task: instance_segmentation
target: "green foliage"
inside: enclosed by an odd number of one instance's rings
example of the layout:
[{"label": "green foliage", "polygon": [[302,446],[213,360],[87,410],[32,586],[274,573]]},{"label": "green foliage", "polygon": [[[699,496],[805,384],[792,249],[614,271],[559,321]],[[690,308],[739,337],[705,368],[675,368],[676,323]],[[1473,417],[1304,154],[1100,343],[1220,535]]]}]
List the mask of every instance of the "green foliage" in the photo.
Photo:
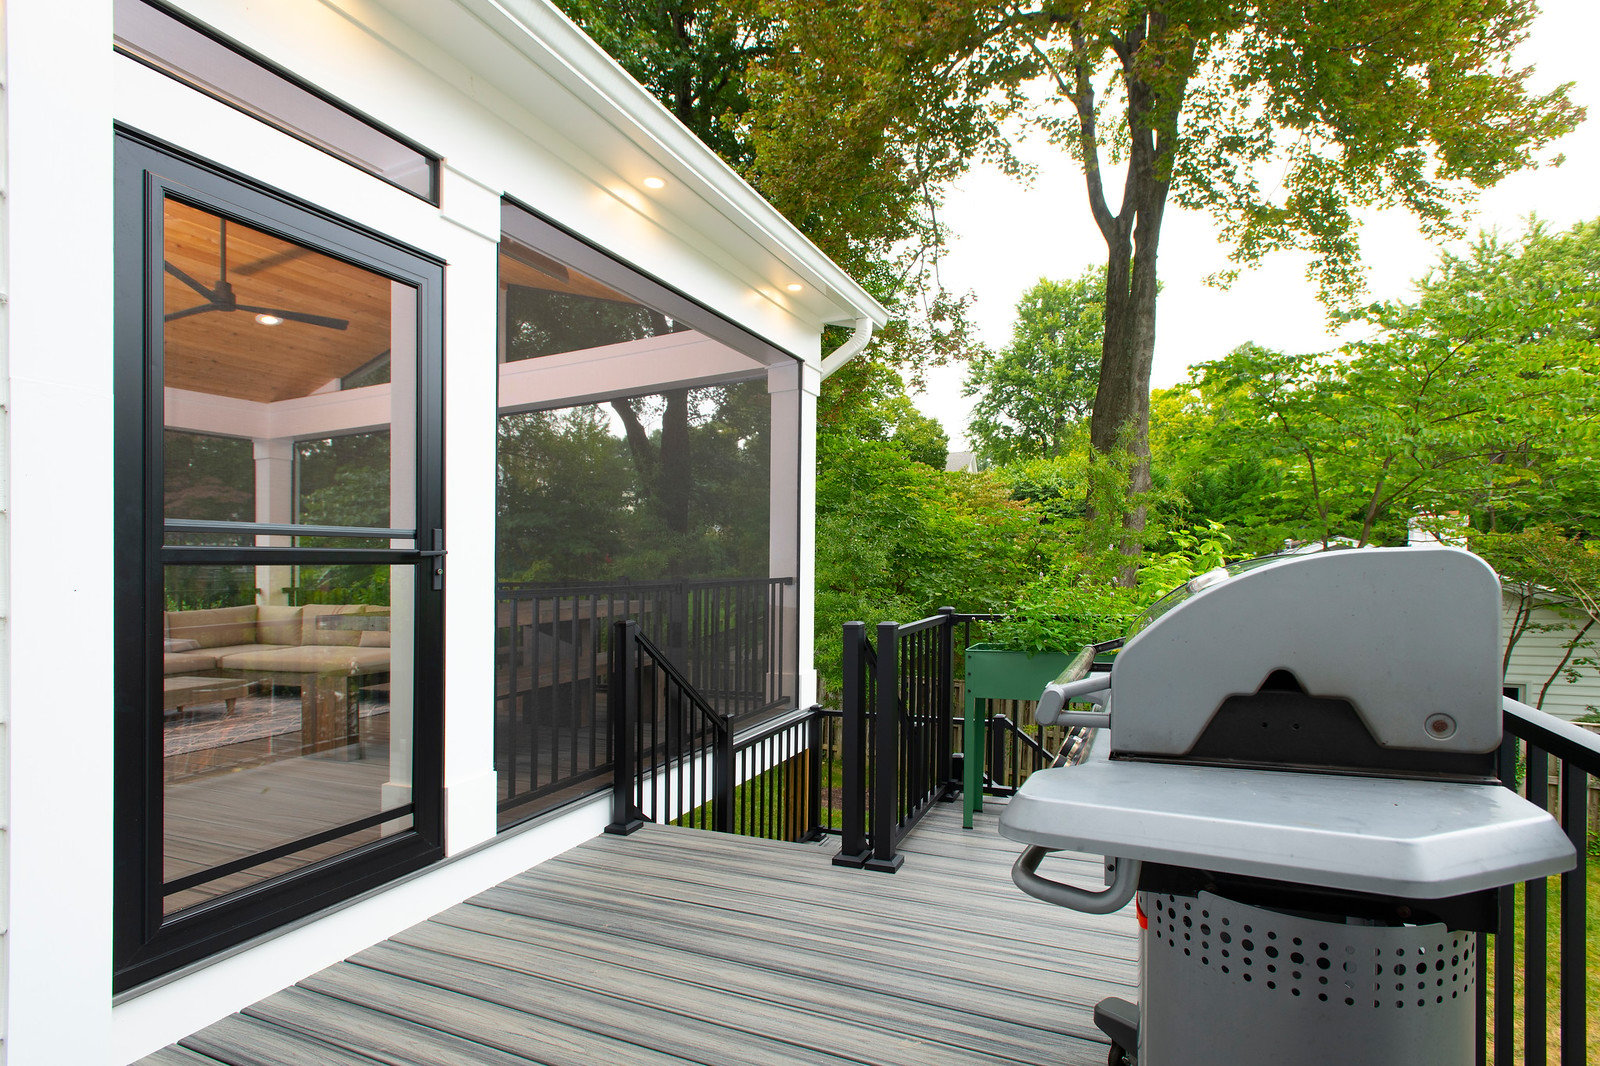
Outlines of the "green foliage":
[{"label": "green foliage", "polygon": [[[565,409],[508,414],[500,418],[496,529],[498,580],[559,583],[649,577],[746,577],[767,572],[770,402],[763,379]],[[752,496],[762,503],[753,513]]]},{"label": "green foliage", "polygon": [[1171,550],[1146,553],[1133,586],[1117,584],[1115,579],[1124,564],[1122,555],[1102,549],[1098,554],[1063,553],[1054,572],[1020,590],[1002,620],[991,627],[988,639],[1004,648],[1032,653],[1043,651],[1074,651],[1086,644],[1100,642],[1121,636],[1141,610],[1194,576],[1223,565],[1230,552],[1231,539],[1221,526],[1212,523],[1201,529],[1173,531],[1169,536]]},{"label": "green foliage", "polygon": [[254,462],[251,441],[243,438],[231,438],[167,429],[163,435],[163,469],[164,511],[166,517],[196,520],[227,521],[251,521],[255,520],[254,497]]},{"label": "green foliage", "polygon": [[1420,284],[1416,302],[1374,304],[1354,316],[1375,334],[1331,354],[1291,355],[1248,345],[1201,367],[1175,392],[1158,396],[1158,430],[1153,436],[1158,460],[1179,482],[1194,516],[1247,526],[1300,539],[1350,538],[1359,543],[1404,543],[1408,519],[1417,514],[1467,514],[1479,528],[1515,528],[1546,515],[1585,532],[1600,524],[1599,500],[1588,478],[1600,454],[1596,423],[1600,399],[1600,226],[1588,224],[1554,235],[1535,222],[1518,242],[1482,237],[1464,257],[1446,256],[1436,272]]},{"label": "green foliage", "polygon": [[913,621],[947,605],[963,611],[985,612],[1004,602],[1045,567],[1058,549],[1059,537],[1039,521],[1036,511],[1009,498],[1006,486],[991,474],[946,473],[916,461],[891,441],[866,439],[848,434],[830,434],[820,440],[817,492],[817,660],[826,687],[837,692],[842,623],[849,621]]},{"label": "green foliage", "polygon": [[1059,282],[1042,279],[1025,293],[1017,304],[1011,343],[999,352],[977,351],[970,364],[962,394],[977,397],[968,430],[988,462],[1008,462],[1022,459],[1059,456],[1070,447],[1078,427],[1090,413],[1099,376],[1105,300],[1103,271],[1092,269],[1073,281]]}]

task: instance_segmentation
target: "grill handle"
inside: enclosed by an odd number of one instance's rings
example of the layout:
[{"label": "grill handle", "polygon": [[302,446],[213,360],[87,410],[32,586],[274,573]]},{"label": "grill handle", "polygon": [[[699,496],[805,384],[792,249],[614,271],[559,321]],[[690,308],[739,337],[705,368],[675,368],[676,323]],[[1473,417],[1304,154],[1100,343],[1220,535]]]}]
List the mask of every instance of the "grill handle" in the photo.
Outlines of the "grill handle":
[{"label": "grill handle", "polygon": [[[1057,724],[1087,726],[1093,728],[1108,727],[1110,723],[1108,703],[1110,697],[1111,673],[1096,673],[1078,680],[1067,682],[1054,682],[1046,686],[1039,699],[1034,715],[1036,723],[1042,726]],[[1065,710],[1066,704],[1086,701],[1103,707],[1101,712],[1070,712]]]},{"label": "grill handle", "polygon": [[1137,888],[1141,865],[1138,860],[1119,858],[1114,860],[1114,873],[1108,887],[1101,891],[1091,891],[1054,881],[1037,874],[1038,863],[1052,850],[1036,846],[1028,846],[1013,864],[1012,875],[1014,883],[1027,894],[1048,903],[1091,914],[1109,914],[1119,910],[1131,900]]}]

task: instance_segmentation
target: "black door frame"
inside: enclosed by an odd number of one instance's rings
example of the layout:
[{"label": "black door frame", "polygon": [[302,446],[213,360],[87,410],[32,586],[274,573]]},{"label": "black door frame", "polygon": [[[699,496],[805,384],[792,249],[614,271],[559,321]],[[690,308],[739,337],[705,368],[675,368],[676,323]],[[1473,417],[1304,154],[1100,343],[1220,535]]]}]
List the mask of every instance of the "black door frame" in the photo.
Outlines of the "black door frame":
[{"label": "black door frame", "polygon": [[[114,991],[119,992],[345,900],[443,858],[443,595],[432,575],[444,562],[424,555],[422,548],[438,548],[431,531],[443,529],[443,265],[439,260],[132,130],[117,128],[115,151],[114,315],[115,577]],[[416,287],[418,311],[416,534],[412,550],[288,549],[297,561],[415,563],[415,665],[412,828],[168,916],[163,914],[162,824],[161,633],[163,566],[171,563],[270,561],[286,549],[164,548],[162,369],[163,287],[162,202],[170,196]]]}]

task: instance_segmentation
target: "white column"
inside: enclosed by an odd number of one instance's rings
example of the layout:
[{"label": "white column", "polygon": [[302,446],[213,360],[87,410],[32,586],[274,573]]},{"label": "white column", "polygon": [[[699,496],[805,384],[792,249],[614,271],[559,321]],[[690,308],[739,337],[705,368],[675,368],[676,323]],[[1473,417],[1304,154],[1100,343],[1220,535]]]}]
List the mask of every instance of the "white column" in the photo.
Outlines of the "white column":
[{"label": "white column", "polygon": [[797,635],[798,651],[793,681],[795,697],[801,707],[812,703],[816,695],[816,678],[812,650],[814,625],[812,576],[814,553],[814,433],[816,398],[820,387],[820,374],[810,365],[786,362],[768,369],[768,389],[771,404],[769,526],[769,576],[794,578],[795,584],[785,590],[784,632]]},{"label": "white column", "polygon": [[[407,284],[391,283],[390,478],[391,488],[390,525],[401,529],[415,525],[416,467],[416,426],[417,302],[415,289]],[[391,620],[389,740],[390,760],[389,778],[381,788],[381,802],[385,809],[410,802],[412,795],[414,752],[415,619],[414,615],[416,566],[391,566]],[[431,530],[419,530],[420,546],[430,547]],[[395,540],[391,547],[412,548],[409,541]]]},{"label": "white column", "polygon": [[445,690],[445,832],[447,853],[452,855],[492,837],[496,830],[497,779],[494,768],[495,508],[496,474],[499,192],[447,167],[444,174],[446,219],[457,226],[444,253],[449,263],[445,316],[445,461],[447,522]]},{"label": "white column", "polygon": [[[253,443],[255,486],[255,521],[280,524],[293,522],[294,466],[294,441],[287,439],[255,439]],[[292,567],[284,564],[256,566],[256,587],[258,591],[258,603],[279,605],[288,603],[286,589],[292,582]],[[282,535],[260,534],[256,538],[257,546],[290,546],[293,538]]]},{"label": "white column", "polygon": [[5,799],[0,911],[10,912],[5,938],[4,1054],[11,1064],[111,1062],[111,969],[113,761],[113,575],[118,546],[113,532],[112,267],[111,3],[76,4],[69,14],[54,0],[9,0],[3,5],[5,76],[0,136],[4,138],[4,270],[9,438],[4,443],[9,474],[9,653],[0,663],[0,684],[9,712],[0,794]]}]

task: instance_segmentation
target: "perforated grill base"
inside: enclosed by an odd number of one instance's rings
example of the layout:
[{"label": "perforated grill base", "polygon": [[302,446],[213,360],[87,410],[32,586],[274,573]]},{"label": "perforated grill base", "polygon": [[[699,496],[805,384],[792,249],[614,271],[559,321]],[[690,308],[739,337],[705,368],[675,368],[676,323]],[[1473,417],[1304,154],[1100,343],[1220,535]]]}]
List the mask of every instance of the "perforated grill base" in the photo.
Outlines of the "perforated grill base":
[{"label": "perforated grill base", "polygon": [[1437,925],[1392,927],[1344,924],[1281,913],[1204,893],[1191,897],[1144,892],[1138,897],[1149,924],[1143,935],[1140,1042],[1140,1066],[1264,1063],[1324,1064],[1454,1064],[1471,1060],[1476,973],[1476,937]]}]

